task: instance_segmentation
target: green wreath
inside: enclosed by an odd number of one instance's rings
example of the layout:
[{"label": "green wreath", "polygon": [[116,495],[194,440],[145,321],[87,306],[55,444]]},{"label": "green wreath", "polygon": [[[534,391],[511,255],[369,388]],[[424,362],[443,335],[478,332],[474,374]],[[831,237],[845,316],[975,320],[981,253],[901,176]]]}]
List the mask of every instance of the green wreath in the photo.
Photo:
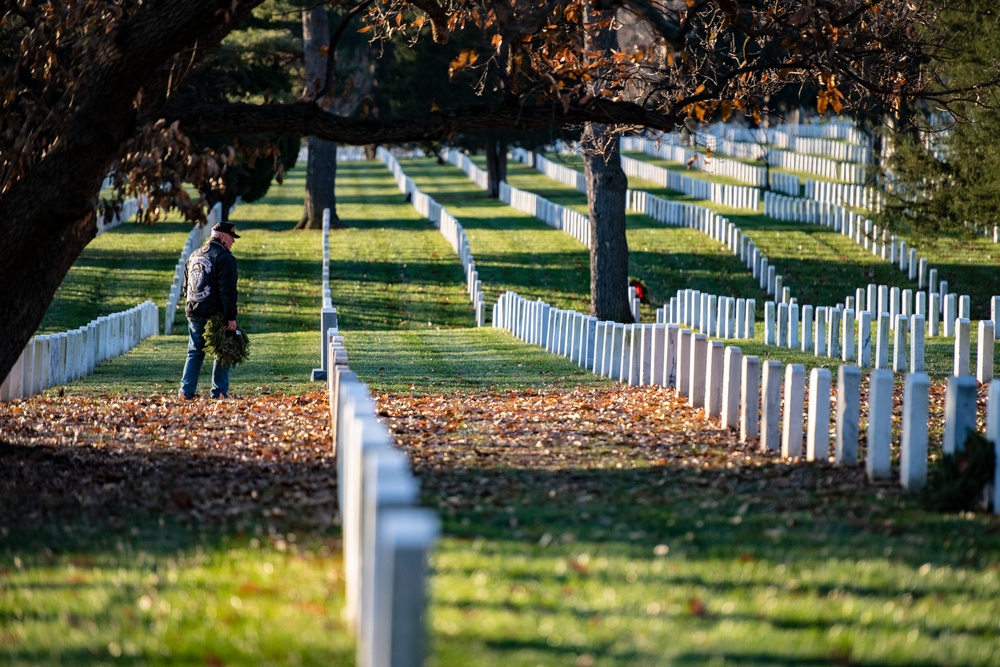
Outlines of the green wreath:
[{"label": "green wreath", "polygon": [[982,500],[984,488],[993,481],[995,473],[995,453],[994,444],[977,432],[971,432],[965,444],[965,449],[952,455],[943,455],[928,471],[928,482],[922,494],[923,506],[932,511],[952,512],[977,510]]},{"label": "green wreath", "polygon": [[206,325],[205,334],[205,350],[214,355],[223,366],[232,367],[241,363],[249,357],[249,338],[244,330],[228,331],[228,320],[220,313],[210,318]]}]

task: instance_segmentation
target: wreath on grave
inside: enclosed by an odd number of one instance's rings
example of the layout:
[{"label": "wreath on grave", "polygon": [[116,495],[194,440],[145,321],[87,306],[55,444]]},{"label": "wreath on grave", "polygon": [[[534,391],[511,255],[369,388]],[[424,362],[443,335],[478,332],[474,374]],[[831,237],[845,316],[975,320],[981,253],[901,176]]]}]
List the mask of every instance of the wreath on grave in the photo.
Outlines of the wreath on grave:
[{"label": "wreath on grave", "polygon": [[642,303],[648,303],[649,295],[645,283],[640,278],[634,277],[629,277],[629,285],[635,288],[636,292],[636,296],[640,301]]},{"label": "wreath on grave", "polygon": [[994,481],[996,458],[994,444],[977,432],[971,432],[967,438],[964,451],[953,454],[946,454],[932,464],[928,472],[928,481],[922,495],[923,504],[928,510],[946,512],[973,511],[981,506],[983,499],[983,492],[987,485]]},{"label": "wreath on grave", "polygon": [[249,340],[247,335],[243,330],[229,331],[227,327],[228,323],[223,314],[219,313],[210,318],[205,328],[205,349],[216,357],[220,364],[229,367],[237,366],[249,357]]}]

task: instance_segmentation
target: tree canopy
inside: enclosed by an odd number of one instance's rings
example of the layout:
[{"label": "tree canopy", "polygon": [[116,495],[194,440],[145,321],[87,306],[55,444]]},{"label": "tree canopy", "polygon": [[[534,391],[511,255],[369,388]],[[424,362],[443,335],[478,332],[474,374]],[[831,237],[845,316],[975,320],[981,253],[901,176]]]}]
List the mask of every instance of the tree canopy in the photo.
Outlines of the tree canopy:
[{"label": "tree canopy", "polygon": [[940,52],[939,69],[942,79],[954,88],[969,87],[968,92],[943,109],[939,105],[915,103],[909,109],[912,123],[909,129],[890,138],[887,143],[892,147],[883,184],[887,198],[880,218],[891,227],[931,241],[936,234],[964,234],[977,227],[991,230],[1000,218],[1000,182],[993,175],[1000,173],[1000,99],[996,88],[976,86],[984,72],[995,70],[1000,52],[1000,16],[995,3],[984,0],[962,0],[948,6],[932,29],[947,46]]},{"label": "tree canopy", "polygon": [[[194,219],[203,215],[201,204],[187,199],[182,188],[163,189],[164,182],[200,184],[221,177],[227,153],[199,150],[197,142],[205,137],[253,134],[310,135],[347,145],[444,139],[460,132],[503,129],[526,130],[595,122],[623,129],[649,127],[669,131],[688,118],[706,119],[744,113],[755,119],[765,110],[764,100],[787,85],[816,84],[820,108],[880,105],[894,111],[919,98],[945,103],[954,92],[925,67],[942,46],[938,35],[919,29],[938,21],[939,3],[926,0],[614,0],[593,0],[601,20],[585,22],[587,3],[466,0],[338,1],[329,4],[364,12],[363,33],[377,42],[422,39],[445,43],[467,29],[475,29],[483,38],[448,62],[450,73],[494,73],[502,85],[496,98],[455,107],[446,103],[407,115],[338,114],[322,95],[290,101],[219,100],[213,95],[184,105],[170,102],[187,75],[222,43],[264,0],[79,0],[73,3],[22,0],[4,11],[0,28],[0,230],[5,242],[0,254],[6,288],[0,297],[0,309],[6,314],[0,339],[0,374],[6,374],[41,319],[66,271],[96,232],[97,192],[110,169],[129,174],[129,186],[161,192],[151,215],[173,205]],[[630,48],[608,52],[588,51],[586,35],[617,29],[628,24],[637,36]]]}]

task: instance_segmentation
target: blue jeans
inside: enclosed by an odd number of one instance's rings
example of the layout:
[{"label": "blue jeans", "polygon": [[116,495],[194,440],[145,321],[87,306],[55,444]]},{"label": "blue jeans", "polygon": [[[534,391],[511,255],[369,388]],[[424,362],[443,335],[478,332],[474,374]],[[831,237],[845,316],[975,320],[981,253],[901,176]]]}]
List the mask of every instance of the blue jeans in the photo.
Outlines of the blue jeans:
[{"label": "blue jeans", "polygon": [[[188,399],[192,398],[196,395],[198,381],[205,355],[204,349],[205,345],[204,335],[207,318],[188,318],[189,330],[189,342],[186,362],[184,368],[179,395]],[[211,396],[215,398],[229,395],[229,367],[223,365],[216,359],[213,364]]]}]

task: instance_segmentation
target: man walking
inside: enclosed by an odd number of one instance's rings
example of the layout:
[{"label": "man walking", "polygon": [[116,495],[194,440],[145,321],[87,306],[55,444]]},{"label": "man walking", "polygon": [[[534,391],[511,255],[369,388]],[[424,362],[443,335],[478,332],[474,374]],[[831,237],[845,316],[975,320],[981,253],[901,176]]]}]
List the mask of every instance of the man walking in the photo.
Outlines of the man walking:
[{"label": "man walking", "polygon": [[[227,321],[227,330],[237,331],[237,274],[236,259],[230,251],[238,235],[233,224],[228,222],[220,222],[213,227],[209,243],[192,253],[187,262],[185,273],[186,315],[188,320],[189,336],[188,350],[179,392],[180,398],[191,399],[196,396],[198,380],[205,356],[205,330],[208,320],[217,313],[222,313]],[[211,396],[215,398],[228,398],[229,388],[229,367],[221,364],[217,358],[213,364]]]}]

